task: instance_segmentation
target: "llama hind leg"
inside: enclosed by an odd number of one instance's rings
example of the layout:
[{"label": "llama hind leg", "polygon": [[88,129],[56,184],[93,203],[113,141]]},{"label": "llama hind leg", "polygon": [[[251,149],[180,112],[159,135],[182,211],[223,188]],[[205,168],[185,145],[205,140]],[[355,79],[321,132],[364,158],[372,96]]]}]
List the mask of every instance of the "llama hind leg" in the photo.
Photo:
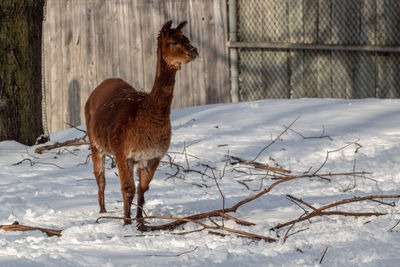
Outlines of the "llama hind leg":
[{"label": "llama hind leg", "polygon": [[130,219],[131,217],[131,206],[135,193],[135,185],[133,179],[133,162],[130,160],[120,156],[116,156],[116,163],[119,173],[119,177],[121,185],[121,191],[123,196],[124,206],[124,225],[130,224],[132,223]]},{"label": "llama hind leg", "polygon": [[96,181],[98,185],[98,200],[100,209],[100,213],[105,213],[106,211],[105,207],[104,194],[106,182],[105,182],[104,161],[104,154],[99,151],[96,147],[92,146],[91,145],[92,158],[94,170],[94,174],[96,178]]},{"label": "llama hind leg", "polygon": [[149,185],[158,166],[160,161],[160,159],[156,158],[155,159],[149,160],[146,167],[142,167],[138,168],[137,173],[137,174],[139,178],[138,195],[137,206],[137,213],[136,217],[138,220],[138,228],[142,230],[145,230],[145,228],[142,214],[145,201],[144,197],[144,193],[149,189]]}]

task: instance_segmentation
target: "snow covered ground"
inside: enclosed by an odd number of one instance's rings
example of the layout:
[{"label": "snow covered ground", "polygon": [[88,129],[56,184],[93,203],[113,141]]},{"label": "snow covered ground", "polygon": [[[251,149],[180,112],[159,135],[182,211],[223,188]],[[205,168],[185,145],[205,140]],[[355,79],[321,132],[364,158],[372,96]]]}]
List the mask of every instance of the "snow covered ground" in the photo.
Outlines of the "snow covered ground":
[{"label": "snow covered ground", "polygon": [[[217,169],[216,174],[227,207],[269,186],[273,181],[264,177],[260,171],[242,166],[226,164],[226,154],[251,160],[300,115],[291,128],[261,154],[257,161],[291,170],[296,174],[313,173],[323,164],[328,151],[340,150],[330,153],[327,161],[319,173],[364,171],[373,173],[363,178],[350,176],[332,177],[331,182],[317,178],[296,180],[280,184],[264,195],[242,206],[232,215],[257,224],[249,227],[225,220],[225,226],[278,239],[275,244],[241,238],[231,233],[224,237],[209,234],[207,230],[180,235],[174,233],[199,229],[198,225],[189,223],[173,231],[139,232],[134,225],[124,227],[121,220],[102,219],[98,224],[97,186],[92,173],[92,163],[84,164],[90,152],[87,145],[51,150],[39,155],[34,153],[35,147],[27,147],[12,141],[0,142],[0,226],[18,221],[25,225],[64,230],[61,237],[49,237],[40,231],[22,232],[7,232],[0,229],[0,266],[143,266],[270,266],[303,266],[318,265],[324,251],[327,247],[322,266],[397,266],[400,261],[400,225],[395,226],[400,220],[400,199],[387,199],[382,201],[396,206],[369,201],[339,206],[338,210],[354,212],[387,212],[385,216],[365,217],[323,216],[295,224],[284,243],[284,236],[289,227],[273,232],[270,228],[301,216],[304,212],[300,207],[286,198],[287,193],[318,207],[335,201],[356,196],[400,194],[400,100],[380,100],[300,99],[296,100],[267,100],[255,102],[204,106],[172,111],[173,136],[169,152],[173,161],[187,169],[205,170],[199,163],[207,164]],[[157,171],[147,194],[145,210],[148,215],[183,217],[192,214],[222,208],[222,198],[213,178],[192,171],[176,173],[177,168],[164,163]],[[106,170],[107,184],[105,198],[109,216],[123,216],[119,181],[108,161]],[[52,134],[51,142],[64,141],[83,136],[76,128]],[[306,137],[330,136],[325,138],[303,138],[298,133]],[[155,225],[164,221],[150,221]],[[181,153],[185,147],[187,156]],[[212,225],[211,221],[202,222]]]}]

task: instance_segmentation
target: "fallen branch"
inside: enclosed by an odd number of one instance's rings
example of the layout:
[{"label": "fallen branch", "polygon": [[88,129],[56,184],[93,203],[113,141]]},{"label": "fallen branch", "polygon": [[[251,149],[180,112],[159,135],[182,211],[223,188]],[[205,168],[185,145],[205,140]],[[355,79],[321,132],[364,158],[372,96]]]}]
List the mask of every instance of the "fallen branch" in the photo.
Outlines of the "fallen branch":
[{"label": "fallen branch", "polygon": [[[380,216],[385,215],[388,213],[372,212],[355,212],[333,211],[324,211],[324,210],[341,205],[349,203],[357,202],[367,200],[377,199],[390,198],[400,198],[400,195],[370,195],[372,196],[356,197],[348,199],[344,199],[321,207],[317,209],[308,204],[306,205],[314,210],[312,212],[308,213],[303,216],[303,215],[297,219],[289,221],[284,223],[280,223],[273,228],[272,229],[274,230],[306,220],[316,216],[328,216],[332,215],[351,216],[357,217],[364,216]],[[293,200],[297,198],[291,197]],[[303,200],[301,203],[305,203]]]},{"label": "fallen branch", "polygon": [[38,230],[42,232],[47,234],[49,236],[56,236],[60,237],[61,235],[62,230],[49,229],[45,228],[35,227],[18,224],[20,223],[16,221],[13,224],[9,225],[0,225],[0,229],[2,229],[6,231],[33,231]]},{"label": "fallen branch", "polygon": [[[203,230],[205,229],[216,230],[221,230],[234,233],[254,239],[260,240],[264,240],[264,241],[269,243],[276,242],[276,239],[269,237],[255,234],[247,232],[226,227],[222,225],[218,225],[218,224],[211,220],[214,224],[216,226],[211,226],[201,222],[195,219],[189,219],[188,217],[184,218],[171,217],[167,216],[145,216],[147,217],[143,217],[143,219],[157,219],[172,220],[184,222],[189,222],[197,224],[203,227],[202,231]],[[110,216],[103,216],[98,218],[96,221],[99,222],[101,218],[102,219],[116,219],[120,220],[127,219],[133,221],[137,220],[137,218],[129,218]],[[161,230],[153,226],[144,226],[143,231],[146,231]]]},{"label": "fallen branch", "polygon": [[80,140],[80,138],[77,138],[77,139],[65,141],[66,142],[60,142],[62,143],[57,142],[51,145],[42,146],[35,149],[35,153],[41,154],[44,151],[50,150],[66,146],[73,146],[84,145],[89,144],[89,142]]},{"label": "fallen branch", "polygon": [[81,137],[80,138],[76,138],[73,140],[68,140],[64,142],[57,142],[51,145],[42,146],[37,148],[36,147],[35,153],[41,154],[44,151],[50,150],[66,146],[72,146],[85,145],[90,143],[87,140],[86,142],[87,132],[84,130],[80,129],[73,125],[68,123],[66,123],[66,124],[75,129],[85,134]]}]

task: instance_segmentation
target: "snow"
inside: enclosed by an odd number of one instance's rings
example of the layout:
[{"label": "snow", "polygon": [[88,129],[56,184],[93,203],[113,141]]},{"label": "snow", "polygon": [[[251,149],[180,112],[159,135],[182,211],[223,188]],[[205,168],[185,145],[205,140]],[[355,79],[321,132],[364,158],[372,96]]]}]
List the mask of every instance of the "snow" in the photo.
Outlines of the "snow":
[{"label": "snow", "polygon": [[[227,208],[269,186],[274,181],[262,178],[255,169],[252,176],[245,176],[234,171],[235,166],[225,163],[227,154],[251,160],[299,116],[291,128],[261,154],[257,161],[291,170],[296,174],[313,173],[323,164],[328,151],[340,150],[329,153],[328,160],[319,173],[363,171],[372,173],[364,178],[349,176],[333,178],[331,182],[316,178],[295,180],[278,185],[268,193],[242,206],[231,215],[257,224],[253,226],[242,226],[227,220],[224,226],[279,239],[275,244],[241,238],[231,233],[224,237],[209,234],[207,230],[179,235],[173,234],[199,229],[197,225],[189,223],[173,231],[139,232],[135,226],[123,226],[120,220],[103,219],[98,222],[97,186],[92,173],[92,164],[83,164],[90,153],[88,146],[61,148],[38,154],[34,153],[35,147],[27,147],[13,141],[0,141],[0,226],[17,221],[25,225],[64,230],[61,237],[49,237],[40,231],[20,232],[7,232],[0,229],[0,266],[140,266],[147,264],[154,266],[301,266],[318,265],[324,250],[328,247],[322,266],[396,266],[400,260],[400,225],[393,228],[400,220],[399,199],[385,199],[386,203],[396,203],[395,207],[371,201],[358,202],[337,208],[352,212],[388,212],[384,217],[354,217],[334,216],[316,217],[294,225],[286,242],[284,238],[287,227],[276,232],[269,230],[276,225],[296,218],[303,214],[303,210],[284,196],[289,194],[302,199],[317,208],[335,201],[356,196],[392,194],[400,194],[400,100],[383,100],[300,99],[296,100],[266,100],[254,102],[202,106],[172,111],[173,135],[169,151],[174,163],[204,172],[198,162],[217,168],[216,174]],[[158,169],[146,195],[145,212],[149,215],[184,217],[193,214],[222,208],[222,198],[213,179],[194,172],[181,172],[175,177],[170,177],[177,169],[163,163]],[[108,160],[106,173],[107,183],[105,198],[109,216],[123,216],[119,182]],[[64,141],[83,136],[81,131],[70,129],[51,135],[51,142]],[[326,135],[330,137],[303,139],[298,133],[306,137]],[[164,222],[159,220],[150,222],[156,224]],[[186,148],[187,157],[181,153]]]}]

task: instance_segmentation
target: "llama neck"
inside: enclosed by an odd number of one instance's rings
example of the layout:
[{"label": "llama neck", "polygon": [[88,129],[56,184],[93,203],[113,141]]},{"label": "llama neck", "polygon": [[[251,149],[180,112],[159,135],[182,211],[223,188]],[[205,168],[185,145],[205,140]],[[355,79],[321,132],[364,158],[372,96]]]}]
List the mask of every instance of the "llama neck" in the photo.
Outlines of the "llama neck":
[{"label": "llama neck", "polygon": [[150,100],[149,102],[152,104],[152,110],[158,113],[169,115],[173,96],[173,91],[177,69],[167,65],[165,61],[162,58],[162,53],[159,45],[157,52],[157,70],[153,88],[149,96]]}]

